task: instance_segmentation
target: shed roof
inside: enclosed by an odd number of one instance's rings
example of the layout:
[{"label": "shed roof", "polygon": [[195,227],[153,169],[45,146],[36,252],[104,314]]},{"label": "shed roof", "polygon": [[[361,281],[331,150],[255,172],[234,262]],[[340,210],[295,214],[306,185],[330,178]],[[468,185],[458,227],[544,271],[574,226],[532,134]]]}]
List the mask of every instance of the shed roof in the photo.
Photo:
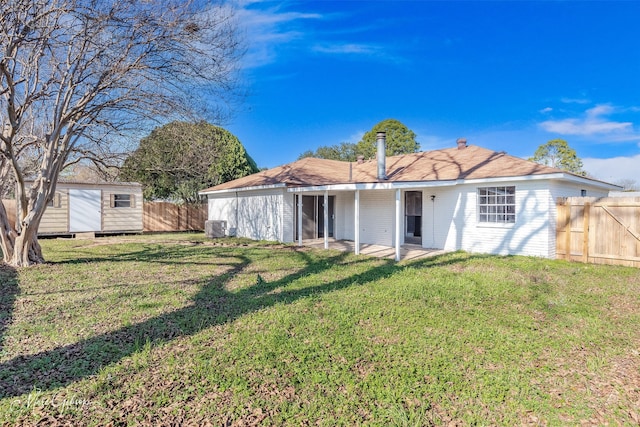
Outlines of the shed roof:
[{"label": "shed roof", "polygon": [[288,187],[313,186],[354,183],[450,181],[464,179],[483,179],[554,174],[568,172],[509,155],[504,152],[498,152],[471,145],[461,149],[451,148],[387,157],[386,162],[387,180],[377,179],[377,160],[369,160],[359,163],[355,163],[314,158],[305,158],[294,162],[221,184],[202,191],[202,193],[262,186],[284,185]]}]

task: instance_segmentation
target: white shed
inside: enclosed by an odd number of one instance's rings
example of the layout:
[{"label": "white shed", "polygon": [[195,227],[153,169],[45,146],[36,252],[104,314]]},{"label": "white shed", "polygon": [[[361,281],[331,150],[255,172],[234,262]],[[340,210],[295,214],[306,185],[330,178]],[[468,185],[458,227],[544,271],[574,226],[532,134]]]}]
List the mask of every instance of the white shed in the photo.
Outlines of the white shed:
[{"label": "white shed", "polygon": [[143,197],[141,184],[135,183],[97,183],[75,182],[59,182],[56,187],[54,199],[47,207],[41,221],[38,231],[38,235],[58,235],[91,232],[103,234],[143,232]]}]

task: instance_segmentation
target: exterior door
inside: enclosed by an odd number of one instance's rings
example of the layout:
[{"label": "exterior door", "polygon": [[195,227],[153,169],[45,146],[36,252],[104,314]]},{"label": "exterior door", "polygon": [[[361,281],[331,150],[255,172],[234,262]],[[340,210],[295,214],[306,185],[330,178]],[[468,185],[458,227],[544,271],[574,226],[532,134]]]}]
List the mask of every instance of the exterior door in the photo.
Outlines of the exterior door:
[{"label": "exterior door", "polygon": [[[317,196],[317,219],[318,217],[317,226],[317,234],[319,238],[324,238],[324,196]],[[328,237],[334,237],[334,225],[335,213],[334,215],[335,196],[329,196],[328,199],[329,206],[328,207]]]},{"label": "exterior door", "polygon": [[[323,204],[324,200],[324,196],[297,196],[302,198],[302,238],[306,240],[311,239],[324,238],[324,208]],[[334,237],[335,203],[335,196],[329,196],[329,212],[328,237]],[[298,232],[297,221],[299,220],[297,208],[296,211],[296,218],[295,229],[296,241],[298,238]]]},{"label": "exterior door", "polygon": [[101,231],[101,190],[69,189],[69,232],[90,232]]},{"label": "exterior door", "polygon": [[407,191],[405,194],[405,243],[420,244],[422,243],[422,191]]},{"label": "exterior door", "polygon": [[317,207],[317,197],[313,196],[302,196],[302,201],[303,205],[302,210],[302,235],[303,239],[313,239],[317,238],[316,231]]}]

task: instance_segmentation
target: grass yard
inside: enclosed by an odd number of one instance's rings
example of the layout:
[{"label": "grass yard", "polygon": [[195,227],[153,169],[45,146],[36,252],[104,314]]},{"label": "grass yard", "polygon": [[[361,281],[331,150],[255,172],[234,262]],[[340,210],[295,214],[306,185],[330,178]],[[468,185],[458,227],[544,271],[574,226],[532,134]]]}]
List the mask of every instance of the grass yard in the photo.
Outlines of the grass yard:
[{"label": "grass yard", "polygon": [[636,425],[640,424],[640,269],[589,265],[522,257],[502,257],[455,253],[404,263],[343,253],[237,240],[208,240],[199,234],[171,234],[83,240],[42,240],[48,264],[21,270],[0,269],[0,422],[8,425],[59,424],[78,425],[369,425],[392,426],[468,425]]}]

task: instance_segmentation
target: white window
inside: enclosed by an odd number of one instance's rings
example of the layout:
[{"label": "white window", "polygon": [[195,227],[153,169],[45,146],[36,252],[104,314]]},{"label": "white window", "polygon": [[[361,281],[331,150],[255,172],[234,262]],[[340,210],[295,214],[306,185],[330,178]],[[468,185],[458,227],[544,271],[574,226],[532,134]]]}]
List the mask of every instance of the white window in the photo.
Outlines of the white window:
[{"label": "white window", "polygon": [[481,223],[515,223],[515,217],[516,213],[515,206],[515,186],[499,186],[495,187],[484,187],[478,188],[478,221]]},{"label": "white window", "polygon": [[111,207],[116,208],[129,208],[134,207],[133,195],[129,194],[112,194],[111,201]]}]

